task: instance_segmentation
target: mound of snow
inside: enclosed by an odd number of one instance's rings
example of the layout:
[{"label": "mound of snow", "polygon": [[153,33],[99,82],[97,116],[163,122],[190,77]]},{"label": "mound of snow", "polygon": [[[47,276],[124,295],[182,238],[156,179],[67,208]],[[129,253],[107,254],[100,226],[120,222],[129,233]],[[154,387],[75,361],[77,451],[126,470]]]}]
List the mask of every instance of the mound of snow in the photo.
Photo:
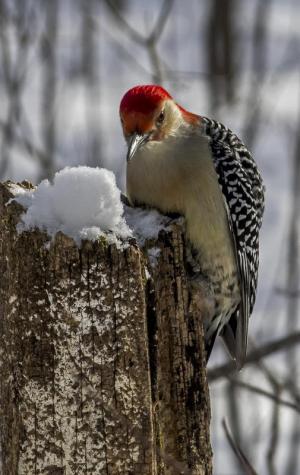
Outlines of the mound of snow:
[{"label": "mound of snow", "polygon": [[42,181],[35,190],[24,191],[23,189],[16,190],[16,200],[28,210],[21,216],[20,230],[31,229],[37,227],[44,230],[50,235],[55,235],[59,230],[73,238],[77,243],[84,239],[94,240],[105,233],[111,233],[111,237],[116,236],[123,238],[131,236],[132,234],[123,217],[123,206],[120,200],[120,191],[117,187],[114,174],[110,171],[105,169],[81,166],[79,167],[66,168],[56,173],[52,184],[47,180]]},{"label": "mound of snow", "polygon": [[144,244],[146,240],[151,239],[156,239],[160,230],[166,229],[170,223],[170,218],[159,213],[157,210],[153,209],[133,208],[125,205],[125,213],[124,211],[126,222],[141,246]]}]

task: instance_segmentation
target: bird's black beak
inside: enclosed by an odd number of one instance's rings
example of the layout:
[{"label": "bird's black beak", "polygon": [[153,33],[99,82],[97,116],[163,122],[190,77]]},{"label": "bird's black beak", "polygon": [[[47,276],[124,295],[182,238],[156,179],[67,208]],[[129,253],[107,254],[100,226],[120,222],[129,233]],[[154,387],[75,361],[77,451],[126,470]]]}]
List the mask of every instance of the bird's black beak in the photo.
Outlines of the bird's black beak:
[{"label": "bird's black beak", "polygon": [[131,138],[128,147],[127,158],[127,162],[129,162],[133,157],[139,148],[150,139],[150,134],[148,133],[142,135],[137,133],[134,133]]}]

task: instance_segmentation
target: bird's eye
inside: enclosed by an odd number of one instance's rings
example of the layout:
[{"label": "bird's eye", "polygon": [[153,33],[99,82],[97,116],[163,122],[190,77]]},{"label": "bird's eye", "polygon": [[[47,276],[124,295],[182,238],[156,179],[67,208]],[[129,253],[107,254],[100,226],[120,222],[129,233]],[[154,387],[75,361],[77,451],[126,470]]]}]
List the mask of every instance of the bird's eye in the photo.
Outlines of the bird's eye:
[{"label": "bird's eye", "polygon": [[165,116],[165,114],[163,110],[162,110],[159,115],[156,122],[158,124],[156,125],[161,125],[163,123]]}]

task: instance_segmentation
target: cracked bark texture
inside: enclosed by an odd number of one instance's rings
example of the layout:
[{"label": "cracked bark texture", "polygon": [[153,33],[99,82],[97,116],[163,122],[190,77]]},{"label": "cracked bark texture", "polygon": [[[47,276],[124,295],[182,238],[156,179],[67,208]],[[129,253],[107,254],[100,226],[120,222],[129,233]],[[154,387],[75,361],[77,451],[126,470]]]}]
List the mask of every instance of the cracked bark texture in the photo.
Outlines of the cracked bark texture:
[{"label": "cracked bark texture", "polygon": [[[102,239],[96,242],[84,242],[80,249],[74,241],[59,232],[51,243],[45,233],[38,230],[17,234],[16,227],[23,208],[12,200],[12,183],[0,184],[0,433],[3,475],[105,475],[121,474],[142,475],[193,474],[208,475],[212,473],[209,432],[210,412],[201,321],[201,300],[189,290],[184,267],[184,250],[182,228],[175,224],[169,232],[161,232],[157,241],[149,245],[160,249],[156,265],[151,267],[147,260],[147,250],[141,250],[134,241],[120,249]],[[153,278],[146,280],[146,266]]]}]

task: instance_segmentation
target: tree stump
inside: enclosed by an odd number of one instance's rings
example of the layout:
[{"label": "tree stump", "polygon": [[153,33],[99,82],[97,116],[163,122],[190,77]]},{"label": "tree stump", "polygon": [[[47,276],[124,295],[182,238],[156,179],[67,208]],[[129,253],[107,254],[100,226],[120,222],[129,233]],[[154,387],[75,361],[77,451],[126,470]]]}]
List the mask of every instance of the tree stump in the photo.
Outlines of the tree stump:
[{"label": "tree stump", "polygon": [[201,319],[201,301],[190,293],[185,270],[183,229],[178,225],[172,225],[170,230],[160,232],[157,241],[148,245],[159,249],[156,265],[149,265],[147,248],[142,250],[133,240],[119,249],[102,238],[96,242],[85,241],[79,249],[72,239],[59,232],[53,241],[41,230],[19,233],[16,229],[23,208],[13,200],[12,183],[0,184],[0,422],[2,475],[36,475],[191,474],[208,475],[212,473],[211,451],[209,434],[210,410]]}]

